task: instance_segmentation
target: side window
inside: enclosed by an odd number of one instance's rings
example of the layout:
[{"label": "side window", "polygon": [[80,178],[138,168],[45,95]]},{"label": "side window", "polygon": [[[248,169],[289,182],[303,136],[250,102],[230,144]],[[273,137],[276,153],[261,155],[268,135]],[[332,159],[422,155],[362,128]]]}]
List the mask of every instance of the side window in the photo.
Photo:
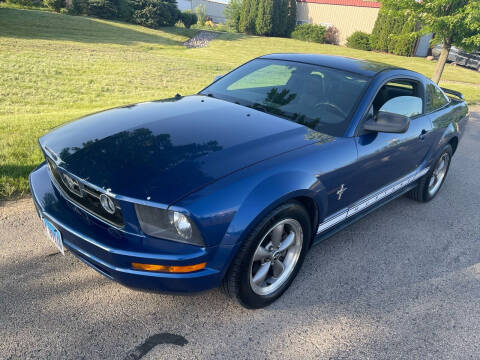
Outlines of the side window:
[{"label": "side window", "polygon": [[449,101],[448,97],[444,94],[442,90],[432,83],[428,83],[426,87],[426,112],[432,112],[445,106]]},{"label": "side window", "polygon": [[410,80],[400,80],[391,81],[384,85],[382,87],[379,91],[373,102],[373,115],[375,118],[379,111],[394,113],[410,117],[414,117],[423,113],[423,101],[420,92],[420,87],[417,82]]},{"label": "side window", "polygon": [[413,117],[422,113],[422,99],[418,97],[410,96],[399,96],[389,100],[381,107],[379,111],[387,112],[402,115],[409,117]]}]

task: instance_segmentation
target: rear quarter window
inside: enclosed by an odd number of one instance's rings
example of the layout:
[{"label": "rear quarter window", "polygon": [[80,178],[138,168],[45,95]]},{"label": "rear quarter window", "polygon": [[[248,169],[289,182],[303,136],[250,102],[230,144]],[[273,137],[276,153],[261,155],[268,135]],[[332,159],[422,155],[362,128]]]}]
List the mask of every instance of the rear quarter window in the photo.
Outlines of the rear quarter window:
[{"label": "rear quarter window", "polygon": [[435,111],[442,108],[449,103],[449,99],[440,88],[433,83],[429,83],[426,87],[426,109],[427,113]]}]

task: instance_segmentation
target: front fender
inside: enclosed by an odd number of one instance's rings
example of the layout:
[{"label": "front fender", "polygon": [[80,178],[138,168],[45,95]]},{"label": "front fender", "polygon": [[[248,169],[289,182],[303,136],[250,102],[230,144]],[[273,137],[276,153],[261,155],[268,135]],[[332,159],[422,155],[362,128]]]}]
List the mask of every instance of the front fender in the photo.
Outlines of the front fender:
[{"label": "front fender", "polygon": [[312,199],[316,207],[319,214],[323,214],[327,204],[327,195],[323,185],[316,177],[304,172],[296,171],[289,171],[273,175],[263,180],[254,187],[249,193],[238,209],[227,230],[228,239],[235,244],[242,242],[254,227],[270,212],[278,206],[292,199],[300,197],[306,197]]}]

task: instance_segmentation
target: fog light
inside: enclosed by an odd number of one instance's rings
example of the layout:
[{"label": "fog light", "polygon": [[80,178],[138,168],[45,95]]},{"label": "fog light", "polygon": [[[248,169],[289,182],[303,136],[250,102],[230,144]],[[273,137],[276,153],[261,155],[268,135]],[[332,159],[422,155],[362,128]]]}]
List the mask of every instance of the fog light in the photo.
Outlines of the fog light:
[{"label": "fog light", "polygon": [[205,262],[199,264],[183,266],[172,266],[160,265],[150,264],[132,263],[132,268],[139,270],[159,272],[178,273],[185,273],[197,271],[205,268],[206,264]]}]

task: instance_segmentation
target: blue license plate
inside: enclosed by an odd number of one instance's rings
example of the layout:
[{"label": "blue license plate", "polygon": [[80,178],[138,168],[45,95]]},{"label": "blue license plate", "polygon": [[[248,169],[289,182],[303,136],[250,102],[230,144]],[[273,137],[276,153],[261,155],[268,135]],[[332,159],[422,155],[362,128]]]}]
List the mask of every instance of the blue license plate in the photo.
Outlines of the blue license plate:
[{"label": "blue license plate", "polygon": [[57,248],[62,254],[63,255],[65,255],[62,237],[60,231],[49,221],[45,218],[42,217],[43,224],[44,228],[44,230],[47,236],[54,244]]}]

